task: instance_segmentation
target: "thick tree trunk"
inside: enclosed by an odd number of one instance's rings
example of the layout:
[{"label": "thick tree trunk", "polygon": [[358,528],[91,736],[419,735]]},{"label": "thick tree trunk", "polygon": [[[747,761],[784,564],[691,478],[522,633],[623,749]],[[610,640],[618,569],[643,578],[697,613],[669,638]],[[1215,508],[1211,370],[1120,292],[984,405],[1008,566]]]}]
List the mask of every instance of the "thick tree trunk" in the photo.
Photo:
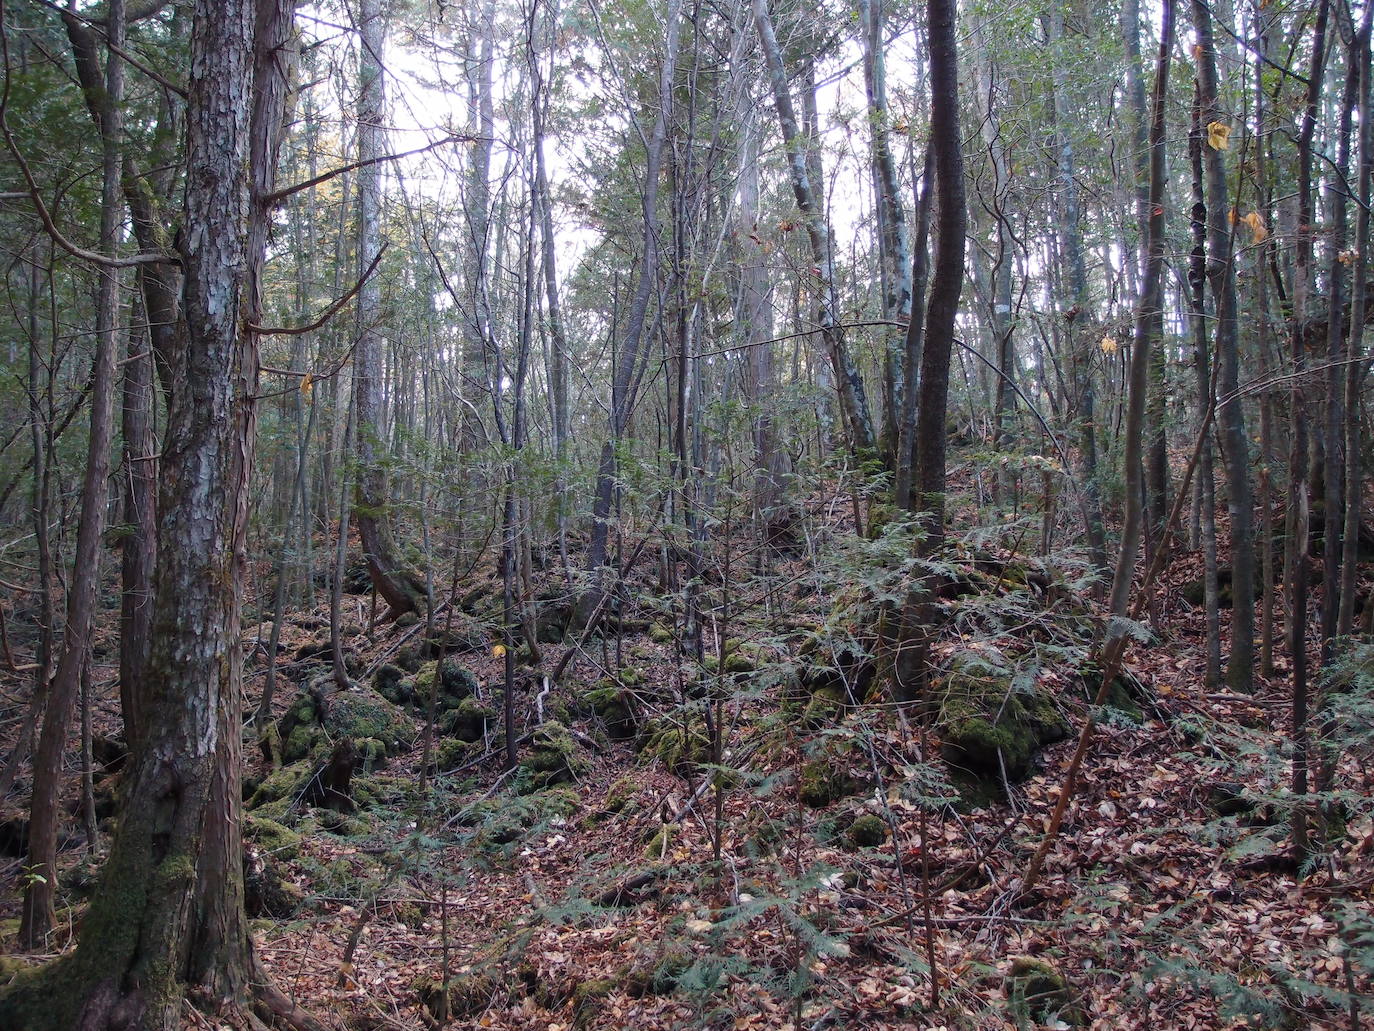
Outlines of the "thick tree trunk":
[{"label": "thick tree trunk", "polygon": [[245,1006],[250,998],[303,1026],[311,1023],[273,989],[254,959],[243,910],[239,832],[242,686],[238,639],[257,362],[255,339],[244,328],[258,313],[257,275],[265,246],[267,212],[249,197],[266,195],[274,171],[292,43],[290,0],[197,0],[188,93],[188,170],[182,261],[185,272],[181,345],[167,357],[175,385],[164,450],[160,561],[153,640],[145,676],[147,728],[130,763],[122,818],[76,951],[0,996],[0,1026],[28,1030],[178,1029],[185,992],[203,1006],[219,1010]]}]

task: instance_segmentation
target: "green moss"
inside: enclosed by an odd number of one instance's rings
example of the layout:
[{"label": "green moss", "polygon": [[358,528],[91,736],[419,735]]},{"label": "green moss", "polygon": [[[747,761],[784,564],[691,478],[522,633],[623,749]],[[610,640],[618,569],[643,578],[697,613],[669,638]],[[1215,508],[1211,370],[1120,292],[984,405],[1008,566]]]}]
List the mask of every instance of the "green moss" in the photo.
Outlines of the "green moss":
[{"label": "green moss", "polygon": [[432,763],[433,769],[440,772],[447,772],[462,766],[475,752],[480,750],[480,745],[476,742],[453,739],[446,739],[438,743],[433,754]]},{"label": "green moss", "polygon": [[629,740],[636,736],[639,723],[631,694],[608,679],[586,693],[583,698],[598,718],[604,723],[608,735],[614,740]]},{"label": "green moss", "polygon": [[888,829],[887,824],[875,814],[865,813],[856,818],[846,831],[846,838],[849,844],[855,848],[876,847],[882,845],[886,840]]},{"label": "green moss", "polygon": [[295,859],[299,853],[302,839],[300,835],[274,820],[256,815],[248,815],[244,817],[243,834],[245,840],[251,842],[264,852],[283,860]]},{"label": "green moss", "polygon": [[645,845],[644,853],[647,858],[654,860],[662,860],[666,859],[674,837],[679,825],[675,823],[660,824]]},{"label": "green moss", "polygon": [[836,723],[842,717],[847,701],[846,693],[841,686],[829,685],[820,688],[810,695],[800,715],[804,729],[815,730]]},{"label": "green moss", "polygon": [[259,785],[247,804],[248,808],[256,810],[267,804],[285,800],[289,804],[301,794],[305,781],[313,772],[307,763],[299,762],[270,773]]},{"label": "green moss", "polygon": [[675,639],[673,631],[669,628],[660,623],[653,623],[650,627],[648,633],[650,640],[658,644],[671,644]]},{"label": "green moss", "polygon": [[373,688],[380,695],[394,704],[404,704],[410,701],[409,693],[402,688],[407,680],[406,671],[395,665],[387,663],[380,666],[373,677]]},{"label": "green moss", "polygon": [[372,739],[381,742],[389,754],[394,754],[412,745],[417,733],[414,723],[401,709],[375,693],[348,691],[337,694],[331,698],[323,725],[332,738],[351,737],[357,740]]},{"label": "green moss", "polygon": [[455,706],[444,711],[440,722],[440,729],[446,734],[456,737],[459,741],[470,743],[484,740],[488,727],[496,718],[496,712],[473,697],[463,697]]},{"label": "green moss", "polygon": [[573,991],[572,1000],[575,1024],[580,1027],[594,1017],[606,999],[618,989],[619,983],[616,979],[602,978],[582,982]]},{"label": "green moss", "polygon": [[1084,1015],[1074,1003],[1072,994],[1062,973],[1050,963],[1033,956],[1012,957],[1004,986],[1008,998],[1011,1015],[1020,1028],[1032,1024],[1046,1024],[1056,1019],[1072,1025],[1084,1024]]},{"label": "green moss", "polygon": [[942,690],[937,724],[941,737],[943,754],[950,763],[981,776],[1000,778],[1003,772],[1009,780],[1019,780],[1029,773],[1032,757],[1041,747],[1064,738],[1069,728],[1050,700],[1038,691],[1023,692],[1013,685],[1013,672],[999,652],[970,649],[953,655]]},{"label": "green moss", "polygon": [[826,759],[815,759],[804,764],[799,774],[798,797],[803,804],[813,808],[823,808],[856,791],[859,786],[848,774]]},{"label": "green moss", "polygon": [[599,816],[603,818],[618,814],[624,811],[638,791],[638,785],[631,777],[622,777],[613,783],[608,789],[600,811]]},{"label": "green moss", "polygon": [[674,774],[681,776],[690,775],[697,766],[710,761],[710,742],[694,715],[689,713],[690,722],[665,718],[652,720],[645,724],[640,736],[638,751],[643,758],[660,761]]},{"label": "green moss", "polygon": [[588,764],[575,740],[562,724],[551,721],[542,725],[532,736],[529,752],[521,761],[518,785],[523,794],[554,785],[575,781],[587,771]]}]

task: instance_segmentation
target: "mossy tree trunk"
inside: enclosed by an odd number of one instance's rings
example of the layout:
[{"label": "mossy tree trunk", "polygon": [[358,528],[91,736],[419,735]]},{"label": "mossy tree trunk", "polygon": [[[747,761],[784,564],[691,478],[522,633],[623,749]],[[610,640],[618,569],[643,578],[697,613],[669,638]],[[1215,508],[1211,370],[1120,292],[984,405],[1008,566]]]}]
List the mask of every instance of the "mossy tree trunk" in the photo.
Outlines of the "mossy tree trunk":
[{"label": "mossy tree trunk", "polygon": [[264,252],[268,212],[254,199],[268,194],[275,168],[293,40],[291,0],[197,0],[187,102],[188,166],[182,253],[184,323],[168,358],[174,389],[163,455],[161,550],[151,651],[145,671],[143,707],[149,718],[129,767],[124,813],[74,953],[16,982],[0,999],[0,1026],[20,1031],[179,1028],[184,995],[206,1010],[247,1015],[251,1005],[300,1026],[315,1025],[273,989],[254,956],[244,914],[239,831],[242,687],[239,636],[248,475],[251,468],[258,358],[252,324],[259,308],[257,278]]}]

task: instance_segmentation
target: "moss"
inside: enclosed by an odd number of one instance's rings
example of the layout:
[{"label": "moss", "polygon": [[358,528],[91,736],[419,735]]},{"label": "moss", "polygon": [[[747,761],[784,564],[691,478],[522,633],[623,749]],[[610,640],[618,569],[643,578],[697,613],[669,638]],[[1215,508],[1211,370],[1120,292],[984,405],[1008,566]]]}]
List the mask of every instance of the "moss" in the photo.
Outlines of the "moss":
[{"label": "moss", "polygon": [[827,759],[815,759],[803,765],[799,774],[798,789],[799,798],[802,803],[813,808],[823,808],[848,795],[855,793],[859,786],[854,779]]},{"label": "moss", "polygon": [[154,875],[154,882],[160,890],[169,890],[192,883],[195,878],[195,864],[190,856],[183,854],[173,854],[167,856],[159,865]]},{"label": "moss", "polygon": [[299,853],[302,839],[300,835],[274,820],[256,815],[248,815],[244,817],[243,833],[244,839],[251,842],[264,852],[283,860],[295,859]]},{"label": "moss", "polygon": [[608,679],[602,682],[584,695],[584,700],[605,726],[608,735],[614,740],[628,740],[634,738],[638,731],[639,723],[631,694]]},{"label": "moss", "polygon": [[401,667],[389,663],[379,666],[373,678],[373,690],[393,704],[408,704],[413,693],[413,682],[407,690],[407,673]]},{"label": "moss", "polygon": [[856,818],[846,831],[846,838],[849,844],[856,848],[875,847],[880,846],[885,842],[888,830],[886,823],[875,814],[867,813]]},{"label": "moss", "polygon": [[453,707],[446,710],[440,721],[440,728],[444,733],[456,737],[460,742],[470,743],[484,740],[489,724],[496,719],[496,711],[470,696],[462,699]]},{"label": "moss", "polygon": [[805,729],[814,730],[836,723],[843,714],[847,699],[843,688],[834,684],[820,688],[811,694],[800,716]]},{"label": "moss", "polygon": [[290,805],[301,793],[305,781],[313,772],[307,762],[299,762],[270,773],[260,784],[247,804],[249,809],[258,809],[266,804],[284,800]]},{"label": "moss", "polygon": [[1062,973],[1050,963],[1034,957],[1019,956],[1012,958],[1004,984],[1011,1015],[1019,1027],[1026,1027],[1029,1023],[1046,1024],[1056,1019],[1072,1025],[1084,1024],[1084,1015],[1074,1003],[1072,994]]},{"label": "moss", "polygon": [[665,860],[679,825],[675,823],[660,824],[645,845],[644,853],[647,858],[655,860]]},{"label": "moss", "polygon": [[1038,691],[1024,692],[1015,688],[1013,673],[1004,657],[993,649],[968,649],[953,655],[943,687],[937,724],[942,740],[942,754],[950,763],[981,776],[1000,778],[1004,770],[1008,780],[1019,780],[1028,774],[1034,754],[1043,746],[1066,737],[1069,728],[1050,700]]},{"label": "moss", "polygon": [[608,789],[598,816],[603,818],[619,814],[624,811],[630,804],[638,790],[638,786],[632,778],[622,777],[613,783]]},{"label": "moss", "polygon": [[635,996],[666,995],[675,991],[684,976],[694,963],[692,952],[681,946],[668,946],[665,950],[646,957],[625,975],[624,984],[628,993]]},{"label": "moss", "polygon": [[562,724],[550,720],[533,733],[529,752],[520,763],[521,772],[518,783],[523,794],[554,785],[575,781],[587,771],[588,764],[574,738]]},{"label": "moss", "polygon": [[382,742],[388,754],[394,754],[412,745],[417,733],[413,722],[402,710],[375,693],[347,691],[335,695],[330,701],[323,725],[333,738],[351,737],[357,740],[373,739]]},{"label": "moss", "polygon": [[475,752],[480,750],[479,743],[455,739],[447,739],[440,742],[434,751],[431,762],[434,770],[440,772],[447,772],[462,766]]},{"label": "moss", "polygon": [[704,731],[694,719],[687,723],[677,720],[665,718],[650,721],[644,726],[640,736],[638,751],[642,757],[658,760],[675,775],[684,776],[690,775],[699,765],[710,761],[710,743]]},{"label": "moss", "polygon": [[674,633],[671,629],[660,623],[652,623],[647,634],[652,642],[659,644],[671,644],[675,640]]},{"label": "moss", "polygon": [[413,980],[412,985],[425,1009],[438,1021],[443,1017],[464,1019],[474,1017],[493,1005],[499,986],[489,974],[476,972],[457,974],[450,977],[446,986],[436,972],[428,971]]},{"label": "moss", "polygon": [[605,1000],[611,996],[619,987],[619,982],[612,978],[601,978],[582,982],[573,990],[572,1001],[575,1025],[580,1027],[584,1025],[597,1014]]}]

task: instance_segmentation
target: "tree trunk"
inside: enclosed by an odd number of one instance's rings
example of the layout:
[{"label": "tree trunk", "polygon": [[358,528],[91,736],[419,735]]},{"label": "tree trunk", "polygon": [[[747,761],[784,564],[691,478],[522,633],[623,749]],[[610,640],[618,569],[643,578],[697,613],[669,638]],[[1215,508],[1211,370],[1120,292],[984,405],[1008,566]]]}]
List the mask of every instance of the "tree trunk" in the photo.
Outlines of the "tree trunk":
[{"label": "tree trunk", "polygon": [[257,366],[256,340],[243,326],[254,322],[259,309],[257,279],[266,239],[267,211],[256,199],[270,192],[294,39],[289,0],[197,0],[187,102],[188,166],[183,250],[185,323],[168,365],[176,384],[163,456],[160,556],[152,649],[145,677],[147,730],[129,764],[123,815],[76,951],[0,995],[0,1025],[25,1031],[103,1031],[129,1027],[170,1031],[181,1026],[182,995],[222,1013],[255,1001],[300,1026],[317,1026],[274,990],[253,954],[243,909],[239,830],[242,675],[238,643]]},{"label": "tree trunk", "polygon": [[[56,855],[62,764],[83,668],[86,664],[99,585],[101,555],[108,496],[116,357],[119,329],[119,273],[115,268],[99,268],[95,347],[92,377],[90,431],[74,562],[67,593],[67,623],[34,760],[33,789],[30,805],[29,846],[20,933],[21,943],[30,950],[39,950],[55,923]],[[109,41],[101,113],[103,173],[99,250],[114,257],[122,215],[120,161],[124,62],[115,55],[124,43],[123,0],[112,0],[107,29]]]},{"label": "tree trunk", "polygon": [[[374,274],[362,285],[357,298],[357,335],[354,356],[356,451],[359,466],[354,511],[365,558],[376,591],[396,615],[420,609],[423,589],[398,558],[388,513],[390,499],[385,468],[378,453],[383,446],[382,407],[383,370],[380,285]],[[382,164],[377,160],[384,152],[385,87],[384,70],[385,25],[379,0],[362,0],[359,14],[360,44],[360,84],[358,102],[358,160],[370,163],[358,168],[358,273],[361,278],[371,269],[380,252]]]},{"label": "tree trunk", "polygon": [[780,48],[775,35],[767,0],[753,0],[754,17],[768,72],[786,155],[792,189],[807,235],[813,262],[809,292],[816,298],[816,324],[832,368],[852,452],[873,454],[876,444],[865,385],[847,345],[839,317],[836,290],[832,232],[824,212],[820,190],[822,185],[815,171],[819,165],[819,153],[807,141],[797,117]]},{"label": "tree trunk", "polygon": [[1301,377],[1305,364],[1303,333],[1311,284],[1312,232],[1312,177],[1313,143],[1317,110],[1325,74],[1325,49],[1330,0],[1321,0],[1315,26],[1306,104],[1298,140],[1298,229],[1294,267],[1293,309],[1290,345],[1292,384],[1290,391],[1290,447],[1284,573],[1288,612],[1288,643],[1292,668],[1292,700],[1291,733],[1293,748],[1290,788],[1295,801],[1291,821],[1293,859],[1299,865],[1307,860],[1311,840],[1306,799],[1310,756],[1308,725],[1309,691],[1306,643],[1308,614],[1306,561],[1309,535],[1308,429]]}]

